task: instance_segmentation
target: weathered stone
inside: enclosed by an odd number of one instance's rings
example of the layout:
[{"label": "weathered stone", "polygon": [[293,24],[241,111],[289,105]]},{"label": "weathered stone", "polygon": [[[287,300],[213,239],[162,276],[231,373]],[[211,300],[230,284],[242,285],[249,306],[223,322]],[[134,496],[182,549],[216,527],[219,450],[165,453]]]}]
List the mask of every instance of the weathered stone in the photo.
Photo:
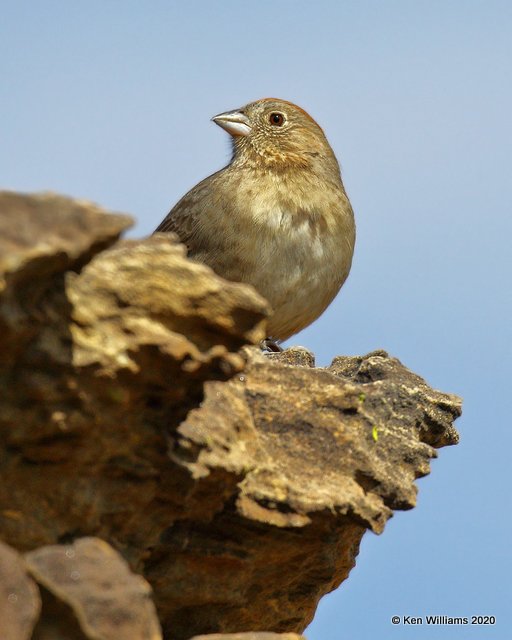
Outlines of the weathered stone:
[{"label": "weathered stone", "polygon": [[315,357],[313,353],[304,347],[297,346],[288,348],[282,352],[273,352],[265,353],[266,359],[275,360],[283,364],[287,364],[295,366],[314,367],[315,365]]},{"label": "weathered stone", "polygon": [[[429,473],[429,460],[437,455],[429,442],[439,446],[457,442],[451,423],[460,413],[460,399],[430,389],[424,382],[382,351],[353,359],[368,375],[347,377],[340,358],[326,370],[302,365],[306,358],[296,349],[267,357],[255,352],[241,375],[226,383],[207,382],[202,407],[191,411],[178,428],[171,459],[187,468],[202,494],[217,495],[231,485],[232,493],[208,524],[181,521],[168,529],[162,545],[156,547],[145,571],[154,586],[163,621],[182,638],[188,609],[180,603],[194,599],[196,605],[194,616],[200,627],[224,631],[253,628],[302,631],[312,618],[319,599],[346,578],[355,561],[359,543],[366,527],[380,534],[393,509],[412,509],[416,500],[415,479]],[[201,603],[191,562],[201,557]],[[233,476],[230,484],[222,474],[227,471]]]},{"label": "weathered stone", "polygon": [[40,612],[41,604],[38,588],[32,579],[27,575],[23,559],[14,549],[0,542],[0,640],[31,640],[32,632]]},{"label": "weathered stone", "polygon": [[[12,355],[0,361],[0,536],[23,551],[94,535],[108,542],[151,584],[165,637],[180,640],[199,633],[246,631],[301,632],[311,620],[320,597],[340,584],[353,567],[362,535],[368,528],[379,534],[394,510],[414,507],[416,498],[415,479],[428,473],[436,448],[458,441],[452,422],[460,413],[460,399],[436,391],[384,352],[335,359],[329,368],[314,368],[314,355],[300,347],[265,356],[255,345],[265,336],[266,303],[252,288],[222,280],[206,267],[186,259],[183,247],[162,235],[138,242],[123,242],[92,257],[92,247],[105,246],[117,236],[111,231],[107,241],[99,221],[101,242],[94,240],[94,220],[106,216],[94,210],[83,224],[72,202],[62,200],[55,227],[49,214],[45,222],[54,247],[73,242],[73,225],[88,227],[86,248],[65,249],[66,261],[47,258],[36,287],[45,294],[31,298],[23,260],[8,255],[19,250],[15,224],[7,245],[0,236],[1,265],[8,265],[8,285],[0,295],[0,348]],[[56,596],[43,591],[44,606],[71,609],[62,604],[58,574],[50,588]],[[26,209],[37,215],[39,200],[27,198]],[[20,332],[11,310],[19,310]],[[13,212],[0,208],[0,218]]]},{"label": "weathered stone", "polygon": [[[132,574],[122,557],[103,541],[93,538],[83,538],[70,545],[58,545],[40,548],[25,555],[26,563],[34,578],[54,595],[56,599],[68,604],[72,609],[86,638],[93,640],[161,640],[162,636],[155,609],[151,597],[151,588],[143,578]],[[43,607],[43,623],[38,631],[41,635],[46,617],[50,627],[55,635],[54,616],[45,616]],[[71,627],[72,623],[67,621],[66,627]],[[62,619],[58,626],[62,628]]]},{"label": "weathered stone", "polygon": [[271,632],[244,632],[240,633],[211,634],[195,636],[189,640],[304,640],[303,636],[293,633],[284,633],[280,634]]},{"label": "weathered stone", "polygon": [[43,323],[52,319],[38,312],[46,297],[57,288],[62,288],[62,280],[66,271],[77,271],[95,254],[114,243],[122,231],[131,225],[132,221],[128,216],[108,214],[92,203],[74,200],[53,194],[30,196],[8,192],[0,192],[0,336],[2,352],[2,366],[8,365],[37,333]]},{"label": "weathered stone", "polygon": [[[390,358],[385,351],[380,350],[371,353],[364,357],[337,356],[333,361],[330,370],[342,378],[360,385],[368,391],[381,390],[382,406],[381,421],[394,429],[415,426],[420,432],[418,436],[420,440],[434,447],[439,447],[457,444],[460,439],[452,423],[461,413],[461,400],[457,396],[433,390],[421,377],[408,370],[395,358]],[[386,408],[384,401],[386,396],[389,400],[389,404]]]}]

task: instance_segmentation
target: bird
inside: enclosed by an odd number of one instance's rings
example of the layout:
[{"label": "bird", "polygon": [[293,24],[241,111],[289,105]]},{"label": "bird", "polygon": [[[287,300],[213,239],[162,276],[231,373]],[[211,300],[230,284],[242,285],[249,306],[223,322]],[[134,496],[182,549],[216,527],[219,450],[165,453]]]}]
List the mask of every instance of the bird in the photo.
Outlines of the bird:
[{"label": "bird", "polygon": [[181,198],[156,229],[155,233],[174,232],[187,248],[189,257],[209,266],[218,274],[228,280],[250,284],[269,302],[272,310],[267,326],[267,339],[262,346],[272,351],[282,351],[280,344],[309,325],[321,315],[335,297],[348,276],[351,267],[356,235],[353,211],[344,187],[337,159],[322,129],[306,111],[289,101],[275,98],[263,98],[236,109],[218,114],[211,120],[231,135],[232,151],[230,162],[223,168],[200,182]]}]

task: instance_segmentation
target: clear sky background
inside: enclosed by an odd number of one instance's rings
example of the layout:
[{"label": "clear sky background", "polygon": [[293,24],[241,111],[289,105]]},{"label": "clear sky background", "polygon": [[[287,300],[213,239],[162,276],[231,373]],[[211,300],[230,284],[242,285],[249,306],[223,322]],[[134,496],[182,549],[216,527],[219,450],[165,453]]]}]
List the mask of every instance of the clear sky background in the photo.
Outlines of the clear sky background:
[{"label": "clear sky background", "polygon": [[[510,481],[511,454],[510,421],[511,298],[512,2],[464,0],[224,1],[15,1],[0,3],[0,184],[4,188],[25,191],[51,190],[93,200],[112,210],[132,213],[139,219],[133,235],[149,234],[183,193],[229,160],[228,135],[209,121],[211,116],[264,96],[284,97],[304,107],[323,127],[341,163],[345,183],[357,217],[358,237],[352,273],[341,293],[321,319],[289,342],[313,349],[320,364],[328,364],[336,354],[361,354],[383,347],[438,388],[464,397],[460,446],[444,449],[432,464],[432,475],[419,480],[418,507],[406,513],[397,513],[381,536],[366,534],[356,566],[346,583],[322,601],[307,635],[310,640],[510,638],[512,565]],[[495,615],[498,621],[494,627],[395,627],[389,622],[392,615]]]}]

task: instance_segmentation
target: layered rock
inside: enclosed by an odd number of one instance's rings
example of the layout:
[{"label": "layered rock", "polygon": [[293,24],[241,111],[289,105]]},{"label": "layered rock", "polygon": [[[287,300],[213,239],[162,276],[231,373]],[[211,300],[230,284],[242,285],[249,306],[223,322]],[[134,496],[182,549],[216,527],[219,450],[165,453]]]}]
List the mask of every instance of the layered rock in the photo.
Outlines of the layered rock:
[{"label": "layered rock", "polygon": [[[460,399],[431,389],[423,380],[381,350],[361,357],[337,357],[328,368],[315,368],[312,355],[301,347],[266,356],[256,346],[265,335],[266,302],[250,287],[224,281],[206,267],[189,260],[175,238],[160,235],[141,241],[117,241],[130,219],[109,214],[92,205],[52,195],[30,196],[0,194],[0,475],[0,538],[25,555],[23,564],[45,589],[41,615],[36,593],[23,618],[44,621],[57,604],[72,612],[81,634],[95,638],[74,600],[62,594],[57,564],[68,550],[86,549],[92,535],[115,547],[133,570],[150,582],[164,637],[180,639],[203,633],[255,631],[301,632],[311,620],[320,597],[340,584],[353,566],[361,537],[367,529],[380,533],[394,510],[414,507],[416,495],[415,479],[428,473],[437,448],[458,442],[452,422],[460,413]],[[33,566],[38,554],[43,554],[52,587]]]}]

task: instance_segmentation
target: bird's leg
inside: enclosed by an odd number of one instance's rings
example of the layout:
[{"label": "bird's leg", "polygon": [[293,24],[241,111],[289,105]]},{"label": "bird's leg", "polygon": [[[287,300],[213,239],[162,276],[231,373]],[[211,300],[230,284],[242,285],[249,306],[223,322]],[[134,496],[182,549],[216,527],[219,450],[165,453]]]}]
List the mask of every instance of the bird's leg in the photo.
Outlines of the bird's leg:
[{"label": "bird's leg", "polygon": [[260,348],[264,351],[266,351],[274,353],[278,353],[283,351],[282,347],[274,340],[271,338],[266,338],[260,342]]}]

